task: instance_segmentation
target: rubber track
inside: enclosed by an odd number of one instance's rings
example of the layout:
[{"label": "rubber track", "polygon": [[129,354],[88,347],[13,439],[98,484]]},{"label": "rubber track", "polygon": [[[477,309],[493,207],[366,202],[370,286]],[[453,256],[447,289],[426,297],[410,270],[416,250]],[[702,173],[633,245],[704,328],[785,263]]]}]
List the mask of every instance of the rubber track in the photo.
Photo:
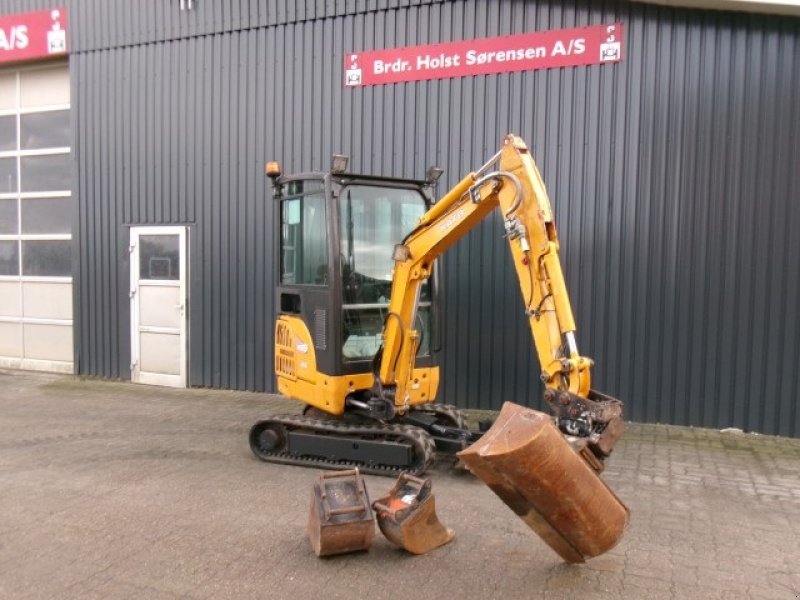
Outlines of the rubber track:
[{"label": "rubber track", "polygon": [[[358,467],[362,473],[389,476],[394,476],[406,471],[414,475],[420,475],[433,464],[436,452],[435,443],[428,433],[416,426],[397,424],[354,425],[334,420],[322,420],[296,415],[277,415],[256,423],[251,430],[250,437],[251,448],[257,457],[266,462],[329,469],[344,469]],[[282,425],[287,431],[291,430],[315,433],[334,434],[338,436],[356,440],[366,436],[391,441],[410,442],[414,449],[414,462],[406,467],[375,464],[367,461],[357,461],[331,460],[320,457],[299,457],[290,455],[286,450],[266,453],[254,447],[254,435],[257,429],[269,423]]]}]

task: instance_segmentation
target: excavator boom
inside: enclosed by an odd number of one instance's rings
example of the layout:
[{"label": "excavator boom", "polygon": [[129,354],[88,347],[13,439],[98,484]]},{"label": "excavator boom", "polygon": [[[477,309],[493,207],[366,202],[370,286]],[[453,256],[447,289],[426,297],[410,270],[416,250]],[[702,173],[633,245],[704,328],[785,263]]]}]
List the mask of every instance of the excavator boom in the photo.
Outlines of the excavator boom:
[{"label": "excavator boom", "polygon": [[[395,266],[389,312],[393,318],[386,320],[380,378],[385,385],[398,384],[398,396],[403,396],[414,354],[410,354],[416,334],[413,327],[419,285],[429,277],[435,259],[470,231],[497,207],[502,211],[505,228],[542,371],[542,379],[546,387],[568,391],[585,397],[589,393],[591,360],[579,355],[574,335],[576,328],[558,255],[559,244],[551,207],[544,184],[524,142],[518,137],[508,135],[502,150],[478,171],[467,176],[424,216],[418,225],[395,250]],[[498,162],[499,170],[489,172],[489,168]],[[395,364],[402,370],[395,373]]]}]

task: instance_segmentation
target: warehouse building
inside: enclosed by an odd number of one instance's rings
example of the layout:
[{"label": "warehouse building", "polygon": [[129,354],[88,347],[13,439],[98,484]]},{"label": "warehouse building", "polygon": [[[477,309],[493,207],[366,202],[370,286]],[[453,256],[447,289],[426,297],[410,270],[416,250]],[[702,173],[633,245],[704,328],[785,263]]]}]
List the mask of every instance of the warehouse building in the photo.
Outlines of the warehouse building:
[{"label": "warehouse building", "polygon": [[[582,353],[594,358],[596,387],[625,401],[627,419],[800,435],[800,303],[800,10],[797,3],[731,1],[670,3],[502,0],[235,0],[61,0],[0,0],[0,367],[59,371],[157,384],[274,391],[272,333],[278,265],[277,216],[262,165],[277,158],[287,173],[327,169],[332,153],[348,154],[351,171],[420,179],[433,164],[444,167],[439,194],[495,153],[505,133],[514,132],[527,141],[550,190]],[[539,372],[499,220],[490,218],[443,259],[442,399],[465,408],[497,408],[506,399],[537,407],[541,402]]]}]

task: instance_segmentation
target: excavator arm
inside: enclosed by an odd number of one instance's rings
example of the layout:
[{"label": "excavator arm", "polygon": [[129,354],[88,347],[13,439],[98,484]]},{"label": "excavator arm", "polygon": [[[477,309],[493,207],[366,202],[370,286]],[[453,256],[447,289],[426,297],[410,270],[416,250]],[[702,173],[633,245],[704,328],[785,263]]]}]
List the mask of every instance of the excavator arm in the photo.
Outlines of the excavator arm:
[{"label": "excavator arm", "polygon": [[376,397],[383,399],[389,409],[403,413],[408,407],[408,393],[416,384],[413,369],[419,338],[415,317],[420,285],[431,273],[434,261],[496,208],[500,210],[535,346],[541,367],[541,379],[546,389],[544,396],[564,434],[571,436],[573,444],[596,471],[602,470],[603,462],[622,432],[621,402],[590,389],[592,360],[579,354],[575,335],[576,327],[559,258],[559,242],[552,210],[544,183],[524,141],[514,135],[508,135],[500,152],[476,172],[467,175],[421,218],[418,224],[394,250],[395,267],[388,314],[385,322],[383,348],[376,358]]},{"label": "excavator arm", "polygon": [[[384,348],[380,365],[380,380],[384,386],[396,386],[396,395],[402,399],[408,386],[418,338],[414,325],[419,286],[430,274],[434,261],[496,208],[500,209],[525,305],[525,309],[542,369],[542,380],[546,387],[585,396],[589,393],[591,360],[579,355],[575,339],[575,324],[558,255],[559,244],[551,207],[544,184],[524,142],[519,137],[509,136],[500,152],[478,172],[469,174],[424,216],[418,225],[394,251],[395,269],[389,311],[384,333]],[[499,159],[499,171],[488,171]]]}]

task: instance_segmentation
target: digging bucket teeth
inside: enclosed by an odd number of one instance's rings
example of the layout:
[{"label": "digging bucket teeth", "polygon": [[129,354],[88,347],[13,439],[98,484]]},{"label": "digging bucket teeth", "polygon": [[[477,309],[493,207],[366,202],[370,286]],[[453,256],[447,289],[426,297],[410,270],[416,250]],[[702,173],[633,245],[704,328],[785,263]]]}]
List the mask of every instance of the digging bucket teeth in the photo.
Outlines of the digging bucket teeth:
[{"label": "digging bucket teeth", "polygon": [[442,525],[437,516],[435,508],[435,498],[431,493],[431,480],[421,479],[403,472],[398,479],[388,495],[377,500],[373,504],[380,530],[389,541],[411,553],[419,555],[425,554],[438,547],[448,543],[454,538],[453,530]]},{"label": "digging bucket teeth", "polygon": [[548,414],[506,402],[494,424],[477,443],[458,453],[458,457],[506,503],[515,513],[567,562],[579,563],[608,551],[619,541],[628,523],[629,510],[570,445],[556,427]]},{"label": "digging bucket teeth", "polygon": [[375,530],[375,516],[371,508],[365,484],[357,469],[351,470],[321,473],[312,489],[310,513],[307,528],[307,533],[315,554],[320,557],[329,556],[368,549],[373,541]]}]

